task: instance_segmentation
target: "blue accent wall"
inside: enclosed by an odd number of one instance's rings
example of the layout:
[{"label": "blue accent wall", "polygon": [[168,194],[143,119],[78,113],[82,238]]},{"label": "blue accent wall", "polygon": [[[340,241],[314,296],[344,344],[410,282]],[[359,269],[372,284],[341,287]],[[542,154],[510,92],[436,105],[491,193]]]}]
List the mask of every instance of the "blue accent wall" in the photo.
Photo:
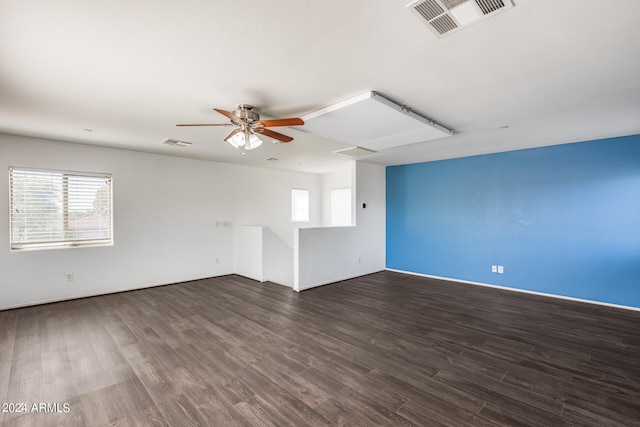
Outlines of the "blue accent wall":
[{"label": "blue accent wall", "polygon": [[[387,268],[503,286],[622,305],[640,307],[640,135],[630,136],[456,159],[389,167],[386,171]],[[504,265],[504,274],[491,273],[491,265]]]}]

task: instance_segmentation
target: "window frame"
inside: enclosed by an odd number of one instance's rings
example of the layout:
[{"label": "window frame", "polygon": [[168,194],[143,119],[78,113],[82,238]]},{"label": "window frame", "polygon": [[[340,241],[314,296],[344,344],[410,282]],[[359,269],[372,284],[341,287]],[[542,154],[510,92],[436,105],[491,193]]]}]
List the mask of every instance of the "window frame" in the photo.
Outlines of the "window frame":
[{"label": "window frame", "polygon": [[[22,251],[85,247],[112,246],[114,241],[113,212],[113,175],[108,173],[101,173],[39,168],[9,166],[9,243],[10,251]],[[46,217],[40,217],[35,223],[42,219],[45,226],[52,226],[57,229],[56,233],[63,233],[61,238],[22,239],[16,238],[14,224],[17,220],[14,210],[17,190],[14,185],[20,175],[35,179],[39,174],[54,184],[53,192],[61,202],[59,209],[59,218],[54,220]],[[107,233],[104,237],[92,237],[82,236],[82,231],[75,230],[69,225],[74,212],[80,212],[77,208],[90,201],[80,199],[74,202],[70,201],[70,181],[76,180],[74,185],[81,186],[88,182],[91,187],[90,192],[95,187],[95,192],[100,191],[99,184],[93,180],[105,180],[108,188],[107,209],[106,214],[98,214],[97,221],[106,222],[105,227],[99,226],[85,230],[85,233]],[[76,192],[78,198],[85,196],[83,188]],[[61,177],[59,183],[55,180],[57,176]],[[78,234],[72,236],[73,231]],[[89,203],[95,203],[95,199]]]}]

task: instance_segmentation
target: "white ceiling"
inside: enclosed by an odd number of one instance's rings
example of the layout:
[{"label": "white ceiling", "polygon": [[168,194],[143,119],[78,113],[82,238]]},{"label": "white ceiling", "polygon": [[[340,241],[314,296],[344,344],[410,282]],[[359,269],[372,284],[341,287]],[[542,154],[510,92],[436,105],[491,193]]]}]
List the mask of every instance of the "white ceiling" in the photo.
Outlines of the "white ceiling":
[{"label": "white ceiling", "polygon": [[[0,0],[0,132],[220,161],[321,173],[340,168],[348,158],[331,153],[348,146],[291,128],[275,129],[295,138],[291,144],[265,144],[243,156],[223,140],[229,128],[176,128],[175,123],[222,123],[226,121],[211,108],[233,110],[238,103],[249,103],[259,109],[263,118],[299,116],[372,89],[456,131],[453,137],[386,150],[366,157],[367,161],[388,165],[417,162],[640,133],[640,0],[515,0],[516,7],[439,40],[405,6],[410,0],[231,0]],[[194,142],[188,149],[160,144],[166,137]]]}]

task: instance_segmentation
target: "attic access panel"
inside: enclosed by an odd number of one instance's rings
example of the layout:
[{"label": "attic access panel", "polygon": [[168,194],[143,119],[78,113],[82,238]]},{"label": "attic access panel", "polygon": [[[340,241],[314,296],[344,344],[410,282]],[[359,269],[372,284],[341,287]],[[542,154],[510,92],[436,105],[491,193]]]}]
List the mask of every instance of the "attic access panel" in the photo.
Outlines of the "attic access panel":
[{"label": "attic access panel", "polygon": [[405,106],[399,105],[385,98],[376,92],[370,91],[363,94],[313,112],[301,117],[305,122],[304,131],[312,134],[376,151],[451,136],[452,131],[426,118],[415,113]]}]

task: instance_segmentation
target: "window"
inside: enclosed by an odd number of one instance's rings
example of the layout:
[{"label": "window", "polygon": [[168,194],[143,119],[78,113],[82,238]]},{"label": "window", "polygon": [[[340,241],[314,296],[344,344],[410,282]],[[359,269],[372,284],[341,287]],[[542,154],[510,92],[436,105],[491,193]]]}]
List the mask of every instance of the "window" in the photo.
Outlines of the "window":
[{"label": "window", "polygon": [[352,226],[352,211],[351,188],[345,188],[343,189],[331,189],[331,226]]},{"label": "window", "polygon": [[291,189],[291,220],[294,222],[309,222],[309,191],[302,189]]},{"label": "window", "polygon": [[12,250],[52,248],[56,247],[108,245],[112,244],[112,179],[110,175],[60,171],[10,168],[10,245]]}]

